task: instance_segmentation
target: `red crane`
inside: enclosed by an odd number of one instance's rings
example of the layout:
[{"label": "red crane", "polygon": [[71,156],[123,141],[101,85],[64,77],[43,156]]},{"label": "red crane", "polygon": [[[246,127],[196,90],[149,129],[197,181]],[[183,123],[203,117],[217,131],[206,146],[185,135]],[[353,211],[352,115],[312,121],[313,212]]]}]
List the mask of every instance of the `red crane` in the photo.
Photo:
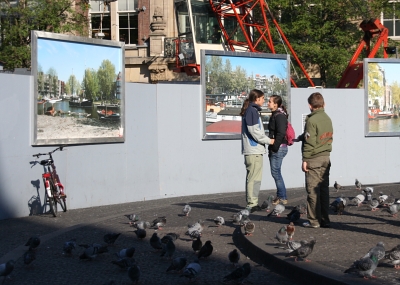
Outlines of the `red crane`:
[{"label": "red crane", "polygon": [[[225,39],[225,44],[233,51],[242,50],[252,52],[266,52],[262,44],[263,42],[271,53],[276,53],[273,40],[270,29],[270,22],[272,23],[271,26],[275,26],[281,38],[289,49],[293,57],[310,84],[313,88],[315,86],[294,50],[290,44],[270,10],[266,1],[262,0],[209,0],[210,5],[214,13],[217,17],[222,34]],[[235,18],[242,33],[245,39],[241,40],[235,39],[227,30],[224,24],[226,18]],[[291,82],[294,87],[298,87],[297,86],[292,77]],[[257,13],[258,17],[253,17]]]},{"label": "red crane", "polygon": [[[366,58],[374,58],[382,43],[384,48],[383,52],[384,58],[388,57],[385,47],[387,47],[388,39],[388,29],[377,19],[372,19],[368,21],[364,20],[360,25],[360,28],[364,31],[364,35],[361,41],[349,63],[340,80],[336,87],[339,88],[356,88],[363,77],[363,62],[357,62],[358,59],[365,46],[366,52]],[[371,49],[371,39],[376,38],[375,46]]]}]

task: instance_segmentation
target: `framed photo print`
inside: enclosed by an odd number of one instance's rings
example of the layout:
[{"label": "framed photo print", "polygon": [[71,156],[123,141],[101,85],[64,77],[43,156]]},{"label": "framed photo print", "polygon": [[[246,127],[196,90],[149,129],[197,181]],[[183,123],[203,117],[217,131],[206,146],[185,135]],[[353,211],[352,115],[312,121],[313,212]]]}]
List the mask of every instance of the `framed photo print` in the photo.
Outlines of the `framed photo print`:
[{"label": "framed photo print", "polygon": [[268,97],[272,95],[278,95],[282,97],[284,105],[290,110],[290,88],[289,55],[224,51],[202,50],[201,57],[201,74],[203,119],[203,139],[241,139],[241,126],[242,120],[240,113],[243,103],[251,89],[258,89],[264,92],[266,98],[265,104],[262,108],[261,115],[265,130],[268,130],[267,126],[270,112],[267,108]]},{"label": "framed photo print", "polygon": [[80,37],[36,31],[32,31],[32,74],[34,78],[34,95],[32,107],[33,121],[32,145],[78,144],[124,142],[124,120],[125,116],[124,103],[125,94],[124,51],[124,43],[112,41]]}]

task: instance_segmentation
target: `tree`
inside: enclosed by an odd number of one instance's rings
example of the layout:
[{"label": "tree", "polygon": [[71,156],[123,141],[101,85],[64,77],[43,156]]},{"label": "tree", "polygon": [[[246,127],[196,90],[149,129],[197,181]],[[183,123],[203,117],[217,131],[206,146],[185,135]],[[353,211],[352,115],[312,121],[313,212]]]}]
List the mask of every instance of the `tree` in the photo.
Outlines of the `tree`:
[{"label": "tree", "polygon": [[65,85],[66,93],[70,95],[78,95],[80,90],[80,84],[78,80],[76,79],[75,75],[72,74],[68,79],[67,83]]},{"label": "tree", "polygon": [[[359,29],[359,25],[363,19],[379,18],[380,11],[394,8],[388,4],[388,0],[367,1],[361,0],[355,0],[344,2],[340,2],[333,0],[317,0],[313,1],[297,0],[291,1],[280,0],[276,1],[272,1],[269,6],[274,15],[279,15],[280,25],[293,48],[305,67],[318,73],[319,71],[321,78],[321,84],[327,87],[334,87],[338,82],[353,54],[364,33]],[[286,53],[285,45],[276,45],[276,53]],[[275,38],[279,39],[275,29],[270,29]],[[302,73],[297,68],[298,74]]]},{"label": "tree", "polygon": [[91,69],[86,69],[85,71],[84,78],[83,78],[81,86],[84,91],[86,99],[95,99],[98,97],[99,93],[99,83],[97,73],[95,70]]},{"label": "tree", "polygon": [[60,0],[30,0],[21,0],[17,1],[1,0],[0,5],[0,61],[4,62],[5,69],[12,70],[17,67],[24,68],[31,68],[31,52],[30,47],[32,30],[88,36],[88,19],[82,11],[86,11],[88,6],[86,1]]},{"label": "tree", "polygon": [[49,87],[48,92],[51,98],[52,97],[56,97],[58,94],[58,78],[57,71],[53,68],[49,68],[48,73],[47,71],[48,81],[48,85]]},{"label": "tree", "polygon": [[397,106],[397,108],[400,104],[400,84],[396,81],[392,83],[391,88],[393,96],[393,104]]},{"label": "tree", "polygon": [[115,99],[116,81],[117,76],[115,72],[115,67],[110,60],[103,60],[97,72],[97,75],[99,83],[101,99],[101,100],[103,104],[103,100],[109,100],[113,103]]},{"label": "tree", "polygon": [[384,78],[383,73],[378,63],[370,63],[368,66],[368,101],[373,102],[374,102],[373,105],[380,105],[376,103],[378,97],[382,97],[384,94]]}]

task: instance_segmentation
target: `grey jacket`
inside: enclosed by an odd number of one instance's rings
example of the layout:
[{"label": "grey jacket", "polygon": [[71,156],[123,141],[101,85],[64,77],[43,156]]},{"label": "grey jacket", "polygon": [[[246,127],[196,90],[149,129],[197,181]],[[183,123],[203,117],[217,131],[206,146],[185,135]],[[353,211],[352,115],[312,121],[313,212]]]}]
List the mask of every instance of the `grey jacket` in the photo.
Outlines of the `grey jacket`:
[{"label": "grey jacket", "polygon": [[260,116],[259,111],[261,111],[261,107],[251,101],[242,119],[242,155],[261,154],[265,154],[266,150],[265,145],[270,143],[270,139],[265,134],[264,128]]}]

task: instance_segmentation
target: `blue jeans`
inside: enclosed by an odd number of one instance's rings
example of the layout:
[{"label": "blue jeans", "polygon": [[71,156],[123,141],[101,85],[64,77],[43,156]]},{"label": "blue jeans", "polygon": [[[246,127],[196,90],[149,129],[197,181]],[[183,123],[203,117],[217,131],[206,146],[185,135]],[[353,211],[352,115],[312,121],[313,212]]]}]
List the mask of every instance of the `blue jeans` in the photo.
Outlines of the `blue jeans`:
[{"label": "blue jeans", "polygon": [[277,190],[277,198],[283,199],[287,199],[286,193],[286,189],[285,184],[283,178],[281,174],[281,167],[283,159],[287,154],[288,152],[288,147],[286,146],[281,146],[278,151],[279,152],[273,153],[271,150],[269,153],[270,168],[272,177],[274,178]]}]

